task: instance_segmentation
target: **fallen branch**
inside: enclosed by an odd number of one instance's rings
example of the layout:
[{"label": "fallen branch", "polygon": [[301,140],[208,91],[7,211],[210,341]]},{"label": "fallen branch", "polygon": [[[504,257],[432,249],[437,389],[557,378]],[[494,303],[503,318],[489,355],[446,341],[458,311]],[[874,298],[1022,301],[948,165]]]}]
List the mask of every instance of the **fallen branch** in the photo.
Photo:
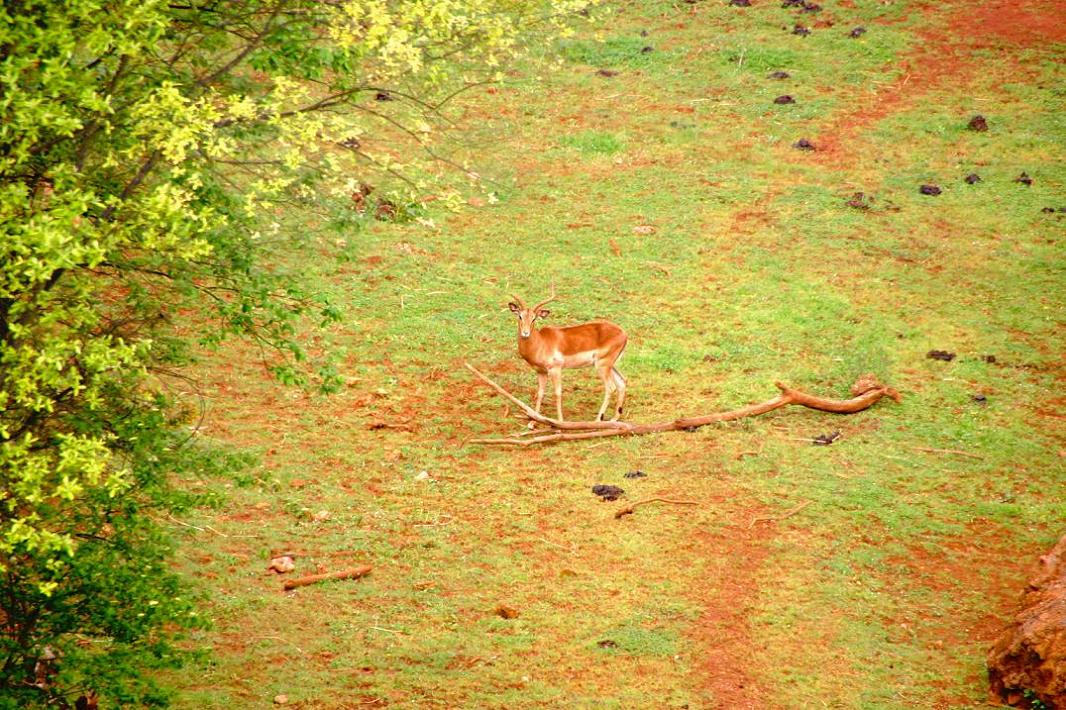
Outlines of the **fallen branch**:
[{"label": "fallen branch", "polygon": [[284,583],[284,590],[288,591],[298,587],[304,586],[327,580],[358,578],[363,577],[373,569],[369,566],[362,566],[356,568],[340,571],[328,573],[312,575],[291,579]]},{"label": "fallen branch", "polygon": [[698,505],[697,501],[674,500],[658,497],[654,497],[635,502],[624,508],[619,509],[614,515],[615,519],[619,519],[624,516],[634,513],[636,507],[642,505],[649,503],[656,502],[679,505]]},{"label": "fallen branch", "polygon": [[796,405],[827,412],[846,414],[864,410],[886,396],[898,402],[901,396],[893,389],[881,384],[870,374],[862,377],[852,386],[852,399],[841,400],[818,397],[775,382],[781,393],[772,399],[735,410],[693,417],[680,418],[667,422],[645,424],[617,421],[560,421],[540,414],[468,363],[466,367],[476,376],[491,387],[501,396],[516,406],[531,420],[551,428],[551,433],[494,438],[471,439],[468,443],[490,445],[514,445],[519,446],[617,436],[631,436],[676,431],[692,431],[710,424],[759,415],[787,405]]},{"label": "fallen branch", "polygon": [[772,522],[784,520],[799,512],[811,504],[812,501],[806,501],[787,511],[783,514],[779,516],[762,516],[753,518],[750,522],[748,528],[753,528],[758,522]]}]

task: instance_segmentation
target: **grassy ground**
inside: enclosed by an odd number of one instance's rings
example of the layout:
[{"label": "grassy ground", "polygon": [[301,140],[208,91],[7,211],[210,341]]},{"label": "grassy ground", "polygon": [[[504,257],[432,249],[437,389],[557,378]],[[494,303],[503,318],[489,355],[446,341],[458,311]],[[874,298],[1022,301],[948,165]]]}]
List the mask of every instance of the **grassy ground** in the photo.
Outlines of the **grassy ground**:
[{"label": "grassy ground", "polygon": [[[718,2],[618,4],[591,35],[568,41],[546,87],[519,75],[466,103],[467,147],[496,198],[425,224],[381,225],[360,239],[350,263],[323,259],[315,274],[349,312],[338,339],[349,386],[339,396],[317,397],[274,387],[252,351],[224,352],[201,373],[210,406],[205,435],[257,451],[261,462],[233,483],[227,505],[187,519],[185,566],[210,593],[215,629],[195,641],[215,650],[210,662],[177,680],[181,708],[262,707],[283,692],[293,707],[580,707],[799,708],[985,707],[984,653],[1012,606],[1036,555],[1062,533],[1066,512],[1066,429],[1063,425],[1064,231],[1064,188],[1063,36],[1053,2],[923,3],[826,0],[815,14],[755,0],[749,9]],[[695,432],[516,451],[462,445],[472,435],[515,431],[500,402],[461,367],[469,359],[524,396],[536,380],[517,356],[510,293],[540,299],[556,283],[553,323],[610,317],[631,334],[621,368],[630,381],[629,419],[647,421],[726,409],[774,396],[774,380],[842,398],[857,375],[872,371],[905,396],[848,417],[792,409]],[[277,552],[296,553],[299,573],[373,564],[365,580],[322,584],[285,595],[265,564]],[[620,520],[589,491],[597,483],[621,485],[631,500],[658,494],[700,500],[699,507],[647,506]],[[594,414],[601,395],[589,370],[564,376],[566,411],[573,419]],[[838,429],[843,437],[830,447],[811,446],[807,438]],[[965,128],[976,112],[989,120],[984,134]],[[951,363],[927,358],[931,348],[956,352]],[[924,182],[944,189],[936,198],[918,193]],[[820,149],[808,153],[792,147],[802,137]],[[869,210],[845,205],[862,191]],[[518,610],[517,619],[498,616],[499,604]]]}]

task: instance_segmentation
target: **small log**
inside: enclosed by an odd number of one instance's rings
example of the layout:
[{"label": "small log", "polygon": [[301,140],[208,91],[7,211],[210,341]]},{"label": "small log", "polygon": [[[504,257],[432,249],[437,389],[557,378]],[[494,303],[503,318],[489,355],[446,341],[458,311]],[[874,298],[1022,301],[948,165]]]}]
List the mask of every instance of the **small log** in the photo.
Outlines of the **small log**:
[{"label": "small log", "polygon": [[372,570],[372,566],[362,566],[345,570],[313,575],[290,579],[284,583],[284,590],[287,591],[300,587],[328,580],[358,578],[365,576]]}]

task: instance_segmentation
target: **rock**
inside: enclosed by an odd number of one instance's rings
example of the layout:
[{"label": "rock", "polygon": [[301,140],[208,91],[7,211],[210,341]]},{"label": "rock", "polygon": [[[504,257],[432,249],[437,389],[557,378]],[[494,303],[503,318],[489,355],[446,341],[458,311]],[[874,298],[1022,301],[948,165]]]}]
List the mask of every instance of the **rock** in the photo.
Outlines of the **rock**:
[{"label": "rock", "polygon": [[647,476],[647,474],[640,470],[636,470],[625,473],[623,477],[627,479],[632,479],[643,478]]},{"label": "rock", "polygon": [[973,131],[980,132],[984,132],[988,130],[987,120],[981,115],[975,115],[970,120],[968,124],[968,128]]},{"label": "rock", "polygon": [[956,355],[955,353],[941,350],[930,350],[927,354],[927,358],[932,359],[949,362],[955,359]]},{"label": "rock", "polygon": [[805,36],[809,35],[812,31],[808,28],[800,25],[795,25],[792,31],[792,34],[800,36]]},{"label": "rock", "polygon": [[641,52],[645,54],[649,53],[654,52],[654,47],[653,47],[649,45],[647,46],[642,47]]},{"label": "rock", "polygon": [[1066,708],[1066,534],[1048,553],[1041,557],[1037,573],[1030,581],[1022,599],[1023,608],[994,643],[988,654],[987,661],[991,693],[1001,702],[1029,707]]},{"label": "rock", "polygon": [[750,7],[751,5],[750,0],[730,0],[730,6],[739,7]]},{"label": "rock", "polygon": [[773,102],[774,104],[783,105],[790,104],[794,104],[795,102],[794,98],[789,95],[783,95],[775,98]]},{"label": "rock", "polygon": [[817,149],[807,138],[802,138],[794,143],[793,147],[800,150],[809,151],[813,151]]},{"label": "rock", "polygon": [[519,612],[515,609],[507,605],[501,604],[496,607],[495,613],[502,618],[507,619],[513,619],[519,617]]},{"label": "rock", "polygon": [[975,173],[971,173],[964,178],[964,182],[971,185],[975,184],[981,181],[981,179],[979,175]]},{"label": "rock", "polygon": [[768,78],[777,79],[781,80],[790,78],[791,75],[787,72],[778,70],[773,72],[768,75]]},{"label": "rock", "polygon": [[282,705],[287,704],[288,700],[288,696],[284,694],[277,694],[273,699],[273,703],[278,705]]},{"label": "rock", "polygon": [[290,555],[281,555],[271,559],[270,563],[268,567],[268,571],[272,571],[278,574],[284,574],[292,571],[295,567],[294,557]]},{"label": "rock", "polygon": [[941,194],[942,192],[941,188],[938,186],[930,184],[922,184],[919,189],[920,194],[932,196],[936,196]]},{"label": "rock", "polygon": [[987,396],[979,393],[972,396],[972,401],[979,405],[987,405]]},{"label": "rock", "polygon": [[1022,172],[1018,177],[1014,179],[1014,182],[1028,186],[1032,185],[1033,180],[1026,172]]},{"label": "rock", "polygon": [[858,38],[867,32],[865,27],[860,26],[853,28],[849,33],[850,38]]}]

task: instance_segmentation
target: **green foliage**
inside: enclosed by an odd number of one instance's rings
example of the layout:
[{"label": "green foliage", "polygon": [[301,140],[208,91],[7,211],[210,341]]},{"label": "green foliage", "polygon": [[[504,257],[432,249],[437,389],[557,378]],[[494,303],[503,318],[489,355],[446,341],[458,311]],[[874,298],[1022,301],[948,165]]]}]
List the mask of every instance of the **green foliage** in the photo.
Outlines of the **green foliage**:
[{"label": "green foliage", "polygon": [[586,155],[595,154],[609,155],[622,151],[625,146],[624,138],[614,134],[590,131],[564,136],[560,141],[563,146],[573,148]]},{"label": "green foliage", "polygon": [[419,215],[440,107],[460,89],[498,77],[502,62],[521,50],[529,29],[558,35],[585,0],[477,0],[322,3],[305,0],[278,0],[204,6],[120,0],[29,1],[0,10],[0,348],[0,566],[5,593],[0,604],[0,702],[47,703],[91,689],[122,703],[158,704],[166,695],[144,683],[139,671],[179,660],[168,639],[200,621],[166,562],[171,544],[154,517],[192,504],[180,484],[190,476],[232,470],[237,462],[192,444],[189,413],[173,393],[197,342],[211,346],[236,335],[259,345],[266,366],[284,383],[305,384],[314,370],[324,388],[335,388],[340,377],[328,350],[311,358],[296,337],[306,320],[327,324],[340,317],[336,305],[302,287],[299,270],[275,266],[277,253],[313,244],[306,231],[281,236],[277,220],[284,209],[298,209],[337,225],[336,215],[357,215],[348,226],[370,218],[404,220]]}]

